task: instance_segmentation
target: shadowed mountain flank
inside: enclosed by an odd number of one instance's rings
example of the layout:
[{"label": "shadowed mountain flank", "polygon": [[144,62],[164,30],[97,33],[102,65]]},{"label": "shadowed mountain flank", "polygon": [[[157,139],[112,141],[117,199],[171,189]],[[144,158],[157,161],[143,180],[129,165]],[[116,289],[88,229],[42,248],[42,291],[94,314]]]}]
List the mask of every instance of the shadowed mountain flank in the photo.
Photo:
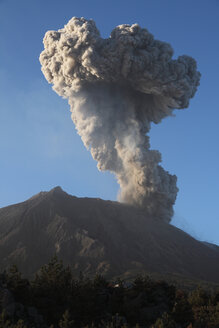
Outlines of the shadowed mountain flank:
[{"label": "shadowed mountain flank", "polygon": [[177,274],[194,279],[200,279],[219,283],[219,248],[196,240],[181,230],[161,220],[156,220],[146,216],[143,211],[134,207],[115,202],[88,198],[77,198],[66,193],[59,186],[48,192],[41,192],[26,201],[0,209],[0,269],[2,270],[15,263],[26,276],[32,275],[55,254],[66,264],[71,265],[76,275],[81,271],[86,274],[92,275],[98,272],[110,278],[120,275],[127,277],[146,272],[165,274]]}]

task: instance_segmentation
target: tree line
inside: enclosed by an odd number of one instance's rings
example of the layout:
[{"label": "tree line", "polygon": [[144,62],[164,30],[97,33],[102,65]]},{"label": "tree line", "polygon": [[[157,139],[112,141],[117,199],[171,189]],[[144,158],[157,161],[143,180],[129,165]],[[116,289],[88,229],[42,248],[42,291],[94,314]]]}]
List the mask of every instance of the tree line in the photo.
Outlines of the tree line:
[{"label": "tree line", "polygon": [[86,277],[82,274],[74,278],[70,267],[66,267],[57,257],[53,257],[48,264],[44,265],[31,281],[23,277],[14,264],[9,270],[0,273],[0,328],[48,328],[101,327],[112,328],[117,327],[179,328],[219,328],[219,291],[208,291],[199,286],[191,291],[182,290],[163,280],[155,280],[147,276],[137,276],[131,283],[120,279],[115,282],[107,281],[103,276],[97,275],[92,278]]}]

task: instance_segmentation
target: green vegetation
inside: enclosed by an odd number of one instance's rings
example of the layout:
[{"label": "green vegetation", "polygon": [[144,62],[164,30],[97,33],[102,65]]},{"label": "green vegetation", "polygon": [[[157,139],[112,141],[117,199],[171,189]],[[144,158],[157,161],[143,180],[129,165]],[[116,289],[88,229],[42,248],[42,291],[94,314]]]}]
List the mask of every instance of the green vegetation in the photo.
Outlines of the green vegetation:
[{"label": "green vegetation", "polygon": [[47,265],[43,266],[39,272],[32,281],[23,278],[16,266],[12,266],[7,272],[3,272],[0,276],[0,328],[51,328],[100,327],[111,328],[118,327],[179,328],[219,328],[219,291],[205,290],[201,286],[191,291],[180,289],[162,280],[154,280],[147,276],[138,276],[130,283],[120,280],[116,282],[108,282],[101,276],[97,275],[92,279],[85,277],[81,273],[78,278],[73,277],[71,269],[63,265],[55,256]]}]

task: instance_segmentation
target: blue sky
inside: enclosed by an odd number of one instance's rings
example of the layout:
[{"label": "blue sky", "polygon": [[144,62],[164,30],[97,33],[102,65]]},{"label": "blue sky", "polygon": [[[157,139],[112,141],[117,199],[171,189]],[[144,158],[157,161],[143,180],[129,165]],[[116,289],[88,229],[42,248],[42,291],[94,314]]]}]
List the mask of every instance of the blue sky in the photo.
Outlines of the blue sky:
[{"label": "blue sky", "polygon": [[219,244],[219,172],[219,151],[218,147],[219,135],[218,123],[219,117],[218,101],[219,97],[219,62],[218,58],[219,50],[218,34],[219,28],[219,0],[186,0],[182,1],[168,0],[105,1],[101,0],[59,0],[0,0],[0,26],[1,30],[0,45],[0,199],[0,207],[22,201],[42,190],[48,190],[59,184],[67,192],[80,197],[84,196],[115,200],[118,192],[118,186],[113,175],[99,172],[90,154],[84,147],[71,121],[69,107],[66,101],[54,93],[41,72],[38,57],[43,48],[42,40],[46,30],[56,30],[63,27],[71,17],[76,16],[94,19],[103,37],[107,37],[115,26],[124,23],[138,23],[149,30],[156,38],[170,43],[175,51],[174,57],[184,54],[192,56],[197,60],[198,68],[202,75],[200,86],[196,95],[191,101],[189,109],[174,112],[177,116],[165,119],[161,124],[151,127],[151,148],[160,150],[163,158],[163,167],[171,173],[177,175],[179,191],[176,203],[173,223],[199,239]]}]

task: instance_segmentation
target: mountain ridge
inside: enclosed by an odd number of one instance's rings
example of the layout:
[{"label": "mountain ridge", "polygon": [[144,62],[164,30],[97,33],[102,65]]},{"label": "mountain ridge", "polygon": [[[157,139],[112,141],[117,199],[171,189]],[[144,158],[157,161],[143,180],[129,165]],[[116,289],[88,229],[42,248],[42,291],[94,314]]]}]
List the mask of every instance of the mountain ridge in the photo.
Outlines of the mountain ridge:
[{"label": "mountain ridge", "polygon": [[145,272],[168,273],[175,273],[191,278],[219,282],[219,252],[217,248],[206,245],[179,229],[171,225],[147,216],[142,210],[121,203],[91,198],[78,198],[68,194],[59,187],[55,187],[48,192],[40,192],[24,202],[8,206],[0,209],[0,269],[4,269],[14,262],[27,277],[32,275],[55,254],[66,264],[71,265],[76,275],[82,270],[85,274],[92,275],[99,273],[111,277],[122,275],[127,276]]}]

